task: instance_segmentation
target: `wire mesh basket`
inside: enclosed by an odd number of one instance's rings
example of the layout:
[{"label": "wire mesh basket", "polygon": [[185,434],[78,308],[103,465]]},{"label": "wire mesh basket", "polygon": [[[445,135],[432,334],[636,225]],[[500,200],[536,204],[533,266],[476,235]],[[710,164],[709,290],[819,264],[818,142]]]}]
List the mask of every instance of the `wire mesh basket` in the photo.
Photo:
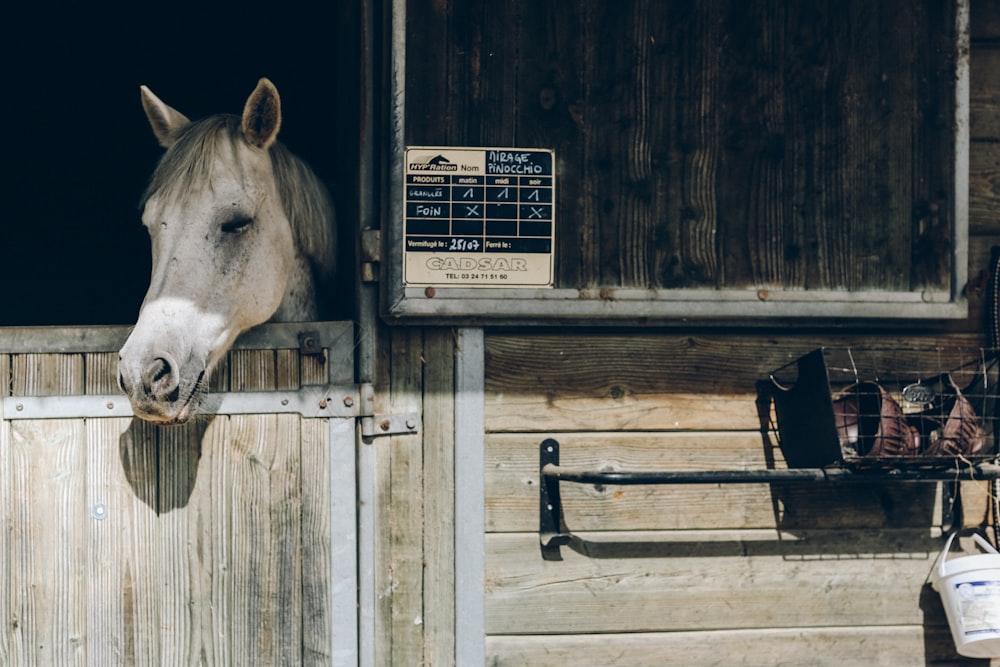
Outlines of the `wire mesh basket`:
[{"label": "wire mesh basket", "polygon": [[998,351],[986,348],[846,348],[819,348],[770,373],[761,383],[773,407],[772,416],[780,449],[789,467],[820,467],[838,464],[854,467],[928,467],[953,466],[958,460],[973,463],[996,459],[998,439]]}]

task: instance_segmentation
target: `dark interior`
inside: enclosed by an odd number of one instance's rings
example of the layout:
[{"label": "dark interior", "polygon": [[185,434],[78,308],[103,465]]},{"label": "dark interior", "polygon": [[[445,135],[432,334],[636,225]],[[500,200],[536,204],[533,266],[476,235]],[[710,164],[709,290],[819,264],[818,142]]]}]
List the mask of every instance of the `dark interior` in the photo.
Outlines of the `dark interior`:
[{"label": "dark interior", "polygon": [[[290,150],[307,160],[332,191],[338,207],[343,266],[349,279],[356,214],[359,32],[355,2],[303,11],[288,3],[259,8],[244,4],[156,6],[124,5],[103,15],[95,5],[53,6],[38,2],[20,7],[18,17],[8,17],[0,47],[5,65],[3,119],[7,163],[2,243],[6,297],[0,310],[0,326],[133,324],[149,280],[149,241],[139,219],[138,200],[161,150],[150,131],[140,103],[139,86],[146,83],[161,99],[193,119],[218,112],[238,113],[261,75],[272,79],[282,96],[283,124],[279,138]],[[350,318],[353,288],[348,282],[337,313]]]}]

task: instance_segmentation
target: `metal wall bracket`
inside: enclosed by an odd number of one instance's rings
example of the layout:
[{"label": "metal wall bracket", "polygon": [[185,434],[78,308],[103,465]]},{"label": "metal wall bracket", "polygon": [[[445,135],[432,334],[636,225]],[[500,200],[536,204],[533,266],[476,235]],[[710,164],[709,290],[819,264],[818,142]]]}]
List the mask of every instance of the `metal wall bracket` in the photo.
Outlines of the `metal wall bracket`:
[{"label": "metal wall bracket", "polygon": [[[609,485],[756,483],[805,482],[863,483],[907,481],[912,482],[949,482],[957,486],[957,482],[1000,479],[1000,465],[994,462],[971,464],[962,463],[949,467],[925,469],[854,470],[846,468],[805,468],[750,470],[646,471],[615,471],[581,470],[561,467],[559,463],[559,442],[550,438],[540,443],[540,477],[539,538],[543,557],[547,560],[559,560],[559,546],[567,544],[572,540],[572,534],[564,522],[559,486],[560,482]],[[954,491],[949,484],[943,484],[942,529],[962,525]]]},{"label": "metal wall bracket", "polygon": [[545,469],[551,469],[559,466],[559,443],[552,439],[546,439],[541,443],[540,452],[540,469],[542,473],[540,480],[539,534],[543,557],[558,556],[560,547],[570,542],[570,533],[563,523],[562,508],[559,486],[559,479],[554,476],[545,474]]}]

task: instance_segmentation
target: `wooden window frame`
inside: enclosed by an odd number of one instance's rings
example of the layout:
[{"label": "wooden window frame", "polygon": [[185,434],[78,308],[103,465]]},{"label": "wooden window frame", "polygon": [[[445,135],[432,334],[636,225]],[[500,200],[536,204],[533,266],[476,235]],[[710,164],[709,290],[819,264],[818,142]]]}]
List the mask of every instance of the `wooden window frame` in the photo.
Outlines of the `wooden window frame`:
[{"label": "wooden window frame", "polygon": [[969,0],[955,0],[954,179],[949,216],[951,223],[950,285],[936,291],[858,291],[754,289],[655,288],[645,289],[608,287],[552,288],[459,287],[455,286],[406,286],[403,275],[403,163],[407,147],[404,136],[406,71],[406,0],[392,0],[390,25],[391,40],[387,114],[388,127],[382,243],[381,286],[382,317],[394,324],[597,325],[621,324],[744,324],[837,322],[859,325],[916,320],[947,320],[967,318],[969,306],[963,292],[968,278],[969,101]]}]

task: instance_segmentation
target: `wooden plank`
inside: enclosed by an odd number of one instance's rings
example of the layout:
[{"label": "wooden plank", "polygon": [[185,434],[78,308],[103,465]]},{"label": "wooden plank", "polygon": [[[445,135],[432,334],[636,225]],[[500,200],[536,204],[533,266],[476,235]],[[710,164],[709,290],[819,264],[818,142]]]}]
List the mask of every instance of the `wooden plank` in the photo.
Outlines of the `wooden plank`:
[{"label": "wooden plank", "polygon": [[970,4],[970,30],[973,43],[983,43],[1000,42],[1000,6],[997,2],[985,1],[978,1],[973,0]]},{"label": "wooden plank", "polygon": [[302,620],[300,440],[299,419],[292,415],[246,415],[226,418],[225,440],[212,443],[222,452],[214,461],[223,479],[214,495],[211,520],[225,549],[223,557],[225,577],[216,588],[213,596],[224,596],[228,614],[217,616],[216,621],[226,629],[225,650],[235,664],[270,664],[301,660]]},{"label": "wooden plank", "polygon": [[[419,664],[422,659],[423,628],[422,624],[423,516],[421,435],[403,435],[381,438],[373,445],[375,460],[375,529],[374,562],[379,566],[373,577],[376,594],[374,664]],[[390,345],[380,367],[380,385],[389,389],[376,397],[376,412],[386,413],[418,411],[421,399],[422,351],[421,330],[415,327],[389,331]]]},{"label": "wooden plank", "polygon": [[[922,528],[940,523],[940,488],[934,483],[834,484],[813,483],[783,484],[624,485],[593,485],[564,482],[559,485],[565,522],[572,531],[608,531],[769,528],[804,529],[820,526],[827,528]],[[706,433],[562,433],[555,436],[560,442],[560,463],[566,467],[597,470],[767,469],[769,459],[762,447],[759,433]],[[486,439],[486,524],[488,532],[537,531],[539,494],[538,448],[541,437],[528,434],[493,434]]]},{"label": "wooden plank", "polygon": [[[421,435],[390,436],[388,443],[391,479],[387,501],[390,518],[384,525],[388,530],[391,558],[388,562],[392,580],[391,597],[392,644],[387,656],[392,664],[421,664],[423,648],[423,525],[425,518],[423,502],[423,456]],[[422,330],[392,332],[392,368],[389,387],[389,413],[420,412],[422,396]]]},{"label": "wooden plank", "polygon": [[972,47],[970,62],[970,137],[973,141],[980,140],[1000,140],[1000,48]]},{"label": "wooden plank", "polygon": [[969,209],[970,227],[980,233],[996,233],[1000,228],[1000,222],[996,213],[1000,208],[1000,142],[974,142],[970,148],[970,160]]},{"label": "wooden plank", "polygon": [[[134,562],[127,558],[130,553],[135,519],[130,513],[136,500],[123,473],[123,437],[132,420],[125,419],[91,419],[86,422],[87,444],[87,505],[89,512],[87,549],[88,619],[87,664],[137,664],[135,633],[139,626],[132,616],[135,609],[135,588],[132,582]],[[117,353],[90,353],[85,355],[85,391],[89,394],[108,394],[116,392]]]},{"label": "wooden plank", "polygon": [[87,567],[87,605],[88,621],[87,664],[136,664],[135,643],[132,633],[137,629],[131,616],[134,609],[134,588],[129,580],[131,576],[122,566],[132,538],[131,525],[126,508],[130,506],[128,485],[121,472],[118,438],[128,427],[130,419],[92,419],[86,423],[87,443],[86,505],[89,509],[86,561]]},{"label": "wooden plank", "polygon": [[14,558],[8,595],[12,596],[10,624],[13,663],[75,664],[85,659],[87,630],[86,531],[89,518],[86,503],[86,437],[83,420],[58,420],[22,421],[11,424],[11,497],[20,499],[13,510],[10,551]]},{"label": "wooden plank", "polygon": [[[240,585],[232,563],[235,558],[246,558],[233,544],[230,513],[247,509],[243,507],[231,508],[231,475],[228,468],[226,448],[232,439],[230,419],[216,418],[207,423],[198,442],[199,463],[197,475],[201,482],[182,511],[171,512],[165,516],[181,525],[166,524],[155,536],[163,552],[190,561],[190,593],[196,601],[192,608],[193,639],[194,655],[211,664],[231,664],[243,647],[233,649],[233,643],[241,640],[239,629],[234,629],[231,615],[237,598],[230,590]],[[198,545],[192,554],[191,544]]]},{"label": "wooden plank", "polygon": [[[87,630],[86,575],[86,527],[89,514],[86,505],[86,438],[83,420],[42,420],[11,423],[9,429],[10,497],[19,499],[11,509],[10,574],[10,654],[14,663],[74,663],[85,659]],[[37,396],[80,393],[84,384],[83,363],[81,355],[61,354],[12,356],[10,390],[13,395]]]},{"label": "wooden plank", "polygon": [[492,534],[487,536],[486,592],[487,634],[496,635],[685,631],[719,629],[813,628],[831,626],[946,625],[942,612],[931,618],[920,605],[927,579],[943,543],[929,530],[884,530],[864,531],[824,530],[783,532],[758,530],[590,533],[580,534],[574,546],[561,548],[562,560],[542,560],[537,534]]},{"label": "wooden plank", "polygon": [[330,535],[331,511],[344,511],[345,508],[331,508],[328,501],[332,479],[329,466],[329,439],[327,422],[323,420],[303,420],[301,433],[302,445],[302,582],[303,664],[311,665],[330,664],[334,649],[330,641],[330,629],[334,623],[344,622],[333,618],[327,587],[336,583],[329,581],[334,538],[339,541],[344,537]]},{"label": "wooden plank", "polygon": [[[229,417],[229,438],[223,459],[228,479],[225,516],[218,517],[218,525],[229,525],[228,542],[233,557],[229,566],[232,577],[230,620],[230,649],[236,664],[285,664],[301,661],[302,640],[301,517],[301,442],[298,417],[294,415],[237,415]],[[266,351],[234,351],[231,356],[231,381],[233,390],[261,390],[298,383],[297,366],[294,379],[279,376],[290,369],[278,365],[276,352]]]},{"label": "wooden plank", "polygon": [[629,393],[626,381],[610,387],[611,396],[597,398],[562,396],[553,397],[548,393],[506,393],[487,397],[487,432],[521,431],[548,432],[583,430],[679,430],[720,429],[749,430],[758,423],[753,394],[721,395],[717,394]]},{"label": "wooden plank", "polygon": [[529,636],[492,636],[487,639],[487,663],[493,667],[659,667],[666,665],[781,665],[785,667],[839,667],[854,665],[890,667],[931,664],[942,667],[969,667],[991,663],[957,656],[948,628],[939,626],[900,625],[896,626],[749,630],[698,631],[690,632]]},{"label": "wooden plank", "polygon": [[756,407],[756,383],[770,372],[805,353],[823,346],[887,346],[891,347],[982,346],[982,336],[896,336],[885,338],[830,334],[825,336],[748,333],[744,335],[624,334],[549,334],[493,335],[487,337],[486,380],[486,424],[488,432],[632,431],[649,430],[760,430],[760,420]]},{"label": "wooden plank", "polygon": [[82,395],[85,381],[83,356],[76,354],[19,354],[11,356],[11,396]]},{"label": "wooden plank", "polygon": [[[11,549],[11,533],[13,526],[13,504],[11,472],[12,468],[10,421],[0,421],[0,619],[13,619],[12,610],[13,599],[9,591],[13,590],[11,577],[15,561]],[[0,621],[2,628],[0,632],[0,664],[12,664],[10,637],[11,625],[9,621]],[[0,378],[3,378],[3,385],[0,389],[0,397],[6,398],[10,390],[10,355],[0,353]]]},{"label": "wooden plank", "polygon": [[455,557],[456,545],[455,522],[455,449],[456,445],[455,422],[455,333],[449,329],[427,329],[424,336],[423,439],[423,493],[425,517],[433,517],[433,521],[425,521],[423,538],[425,559],[424,582],[424,654],[422,664],[449,667],[455,667]]},{"label": "wooden plank", "polygon": [[[203,420],[180,427],[158,428],[136,419],[126,420],[124,431],[116,438],[112,420],[88,420],[88,427],[104,431],[107,442],[95,467],[112,470],[92,482],[93,491],[107,497],[108,518],[94,529],[93,540],[119,540],[120,550],[108,568],[119,579],[109,582],[122,596],[126,653],[154,663],[184,662],[195,659],[211,662],[225,657],[225,647],[219,644],[229,631],[222,613],[226,607],[212,594],[221,572],[226,572],[225,549],[215,539],[217,527],[211,512],[214,493],[210,478],[218,442],[224,442],[226,419]],[[122,531],[122,535],[112,536],[112,531]]]}]

